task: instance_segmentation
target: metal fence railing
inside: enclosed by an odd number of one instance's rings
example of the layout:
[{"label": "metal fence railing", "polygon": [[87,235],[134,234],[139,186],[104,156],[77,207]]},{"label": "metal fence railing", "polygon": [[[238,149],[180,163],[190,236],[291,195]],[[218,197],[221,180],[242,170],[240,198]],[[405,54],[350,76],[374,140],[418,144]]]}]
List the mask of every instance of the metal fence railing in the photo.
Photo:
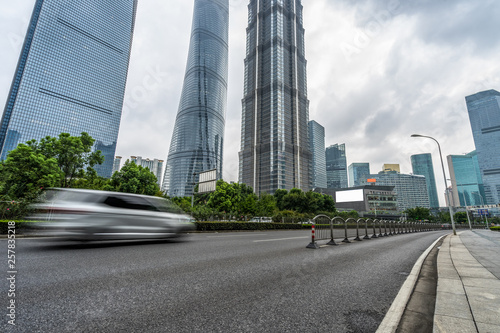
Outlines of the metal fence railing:
[{"label": "metal fence railing", "polygon": [[[356,232],[352,241],[359,241],[391,236],[411,233],[444,230],[450,229],[447,224],[422,222],[414,222],[402,220],[398,221],[381,219],[365,219],[361,218],[357,220],[353,218],[344,219],[340,217],[331,218],[325,215],[318,215],[312,221],[312,230],[311,241],[307,247],[316,249],[320,247],[316,241],[328,240],[327,245],[338,245],[335,241],[335,235],[333,231],[343,229],[344,239],[340,242],[347,243],[351,243],[348,232],[349,228],[351,230],[355,229]],[[471,226],[474,229],[481,229],[485,226],[475,224]],[[469,229],[469,226],[463,226],[457,225],[457,228]],[[359,233],[364,231],[364,236]],[[369,234],[370,229],[372,233],[371,237]]]}]

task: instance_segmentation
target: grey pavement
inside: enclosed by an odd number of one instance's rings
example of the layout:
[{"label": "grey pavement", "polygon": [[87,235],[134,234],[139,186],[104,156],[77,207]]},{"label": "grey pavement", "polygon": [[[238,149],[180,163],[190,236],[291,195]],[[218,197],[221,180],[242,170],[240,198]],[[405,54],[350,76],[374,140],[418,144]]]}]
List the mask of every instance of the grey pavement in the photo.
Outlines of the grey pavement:
[{"label": "grey pavement", "polygon": [[500,232],[484,230],[469,231],[459,232],[456,236],[452,235],[445,237],[437,258],[438,279],[433,331],[455,333],[463,332],[496,333],[500,332]]}]

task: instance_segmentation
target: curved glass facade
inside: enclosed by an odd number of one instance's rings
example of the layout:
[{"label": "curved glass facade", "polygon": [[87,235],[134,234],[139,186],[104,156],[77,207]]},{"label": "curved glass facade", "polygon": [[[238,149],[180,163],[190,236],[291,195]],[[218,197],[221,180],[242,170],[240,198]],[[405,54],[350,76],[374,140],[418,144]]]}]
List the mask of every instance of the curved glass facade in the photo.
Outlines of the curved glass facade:
[{"label": "curved glass facade", "polygon": [[310,171],[310,161],[312,157],[309,147],[308,127],[309,115],[308,109],[306,65],[304,39],[304,31],[302,17],[303,8],[300,0],[250,0],[248,7],[248,21],[246,49],[244,95],[242,102],[241,150],[239,154],[239,182],[253,187],[256,193],[266,192],[272,194],[278,189],[286,189],[299,188],[307,191],[311,186]]},{"label": "curved glass facade", "polygon": [[188,196],[192,194],[194,184],[198,177],[193,175],[201,172],[216,169],[218,179],[222,178],[223,145],[225,118],[227,99],[228,43],[228,0],[195,0],[189,53],[186,68],[184,83],[166,165],[162,189],[170,196]]},{"label": "curved glass facade", "polygon": [[136,13],[137,0],[126,0],[117,2],[112,0],[91,1],[87,0],[37,0],[35,5],[0,126],[0,158],[5,159],[9,151],[15,148],[18,144],[33,139],[38,140],[46,136],[55,137],[64,132],[79,136],[81,132],[87,132],[96,140],[94,150],[101,150],[105,158],[104,164],[95,168],[101,176],[110,177],[112,170],[120,122]]}]

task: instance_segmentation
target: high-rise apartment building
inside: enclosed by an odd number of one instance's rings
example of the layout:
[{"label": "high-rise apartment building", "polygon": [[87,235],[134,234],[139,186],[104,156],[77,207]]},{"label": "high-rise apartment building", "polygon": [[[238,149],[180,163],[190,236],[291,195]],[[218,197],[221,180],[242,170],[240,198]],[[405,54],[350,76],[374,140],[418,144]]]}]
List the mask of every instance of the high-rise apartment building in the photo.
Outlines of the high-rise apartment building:
[{"label": "high-rise apartment building", "polygon": [[354,187],[359,186],[361,185],[361,181],[362,179],[366,179],[370,174],[370,168],[369,163],[353,163],[349,165],[348,169],[348,173],[349,177],[348,182],[349,187]]},{"label": "high-rise apartment building", "polygon": [[120,156],[116,156],[114,160],[113,166],[112,173],[113,174],[121,169],[121,163],[122,157]]},{"label": "high-rise apartment building", "polygon": [[347,188],[348,186],[347,164],[345,144],[335,144],[326,148],[326,153],[325,151],[326,159],[327,187],[328,188]]},{"label": "high-rise apartment building", "polygon": [[182,93],[167,160],[162,188],[170,196],[179,197],[192,195],[194,183],[198,180],[200,172],[216,169],[218,179],[222,179],[225,116],[227,100],[228,52],[228,0],[195,0],[190,45]]},{"label": "high-rise apartment building", "polygon": [[311,171],[311,188],[326,188],[327,186],[326,170],[325,147],[325,132],[324,127],[312,119],[309,124],[309,134],[310,150],[312,154],[311,163],[312,166]]},{"label": "high-rise apartment building", "polygon": [[160,187],[163,168],[164,161],[163,160],[155,159],[150,159],[148,158],[144,159],[140,156],[131,156],[131,162],[133,162],[145,168],[147,168],[156,176],[158,185],[159,185]]},{"label": "high-rise apartment building", "polygon": [[437,192],[435,176],[433,167],[432,156],[428,153],[423,154],[417,154],[411,156],[411,162],[412,166],[413,174],[425,176],[429,198],[430,208],[439,208],[439,200]]},{"label": "high-rise apartment building", "polygon": [[36,0],[0,125],[0,158],[5,159],[9,151],[15,148],[18,144],[33,139],[38,140],[46,136],[57,137],[62,131],[78,137],[81,132],[86,132],[95,139],[94,150],[101,150],[105,158],[104,164],[95,167],[99,175],[107,177],[111,176],[121,116],[134,28],[137,0],[113,1],[109,0],[95,1],[84,0],[76,1],[46,0]]},{"label": "high-rise apartment building", "polygon": [[[420,175],[412,175],[404,174],[394,171],[390,171],[386,172],[381,172],[377,174],[373,174],[368,177],[372,180],[376,179],[376,185],[387,186],[394,186],[394,190],[397,195],[397,202],[398,210],[402,212],[407,209],[417,207],[430,208],[429,199],[425,177]],[[363,180],[361,185],[373,185],[373,183],[368,183],[368,180]]]},{"label": "high-rise apartment building", "polygon": [[488,90],[466,97],[466,102],[473,134],[481,177],[484,184],[485,200],[487,204],[500,204],[500,93],[495,90]]},{"label": "high-rise apartment building", "polygon": [[242,100],[242,116],[241,149],[239,156],[239,181],[253,187],[256,193],[273,193],[278,189],[298,188],[308,191],[310,184],[310,165],[311,153],[309,149],[308,128],[308,107],[305,50],[302,5],[300,0],[249,0],[248,11],[247,46],[245,64],[244,96]]},{"label": "high-rise apartment building", "polygon": [[447,160],[449,168],[452,186],[451,189],[452,201],[455,206],[479,206],[483,204],[485,196],[484,188],[478,161],[478,157],[476,151],[463,155],[451,155],[447,156]]}]

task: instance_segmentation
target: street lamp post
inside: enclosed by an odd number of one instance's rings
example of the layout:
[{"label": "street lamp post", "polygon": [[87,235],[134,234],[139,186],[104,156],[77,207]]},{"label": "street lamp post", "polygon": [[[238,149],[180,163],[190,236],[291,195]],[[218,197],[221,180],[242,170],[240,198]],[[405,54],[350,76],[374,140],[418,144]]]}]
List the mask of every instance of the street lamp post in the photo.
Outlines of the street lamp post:
[{"label": "street lamp post", "polygon": [[[439,151],[442,168],[444,178],[445,188],[446,190],[448,189],[447,182],[442,154],[439,142],[435,139],[433,137],[416,134],[412,134],[411,137],[419,137],[428,138],[433,140],[437,143]],[[448,200],[448,205],[450,216],[450,217],[452,224],[453,234],[456,235],[455,223],[454,222],[453,213],[451,205],[451,201],[449,197],[449,191],[446,191],[446,192]]]}]

